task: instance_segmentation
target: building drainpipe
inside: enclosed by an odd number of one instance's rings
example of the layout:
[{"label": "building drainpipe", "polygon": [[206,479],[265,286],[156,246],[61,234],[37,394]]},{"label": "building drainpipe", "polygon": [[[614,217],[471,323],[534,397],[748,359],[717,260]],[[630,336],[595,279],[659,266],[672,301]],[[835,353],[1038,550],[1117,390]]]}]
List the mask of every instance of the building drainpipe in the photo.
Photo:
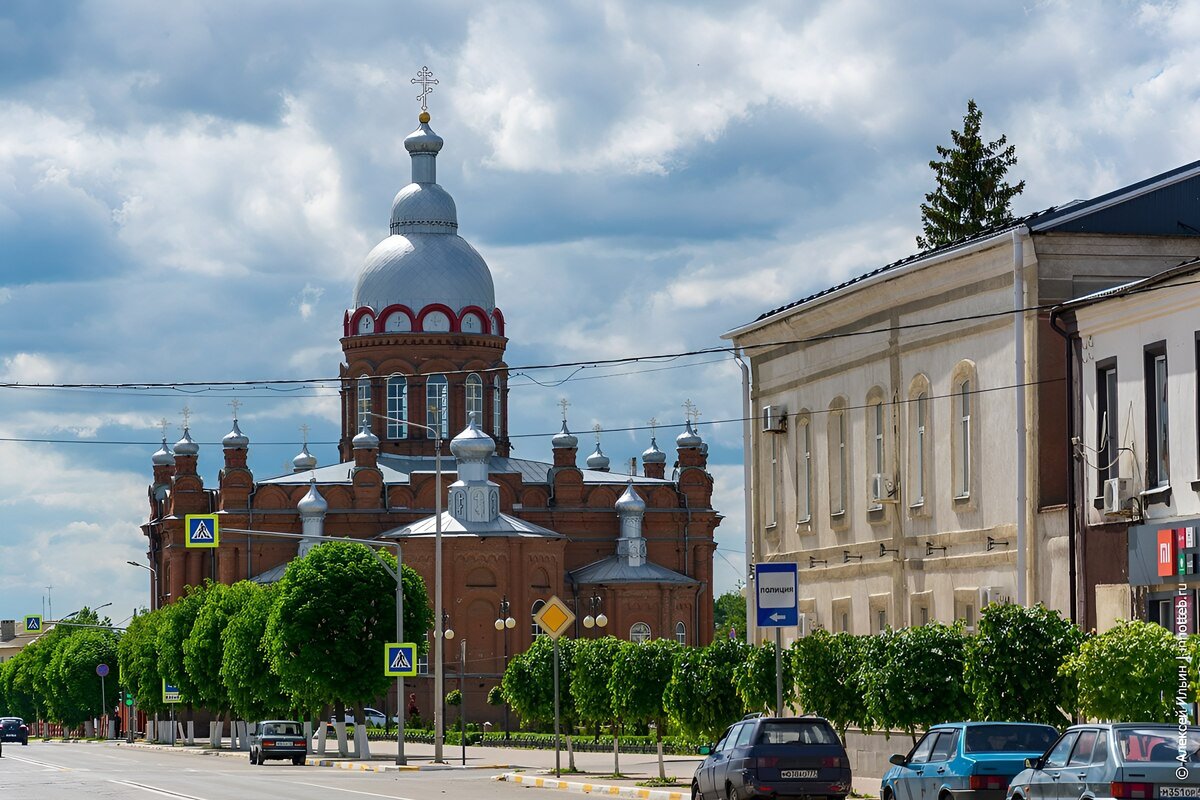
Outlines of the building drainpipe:
[{"label": "building drainpipe", "polygon": [[752,424],[750,370],[743,357],[742,349],[738,348],[734,355],[742,374],[743,438],[743,467],[744,477],[745,563],[746,575],[745,594],[746,616],[746,641],[753,643],[757,640],[755,609],[755,589],[751,585],[756,547],[756,538],[754,530],[752,492],[753,494],[751,451]]},{"label": "building drainpipe", "polygon": [[1069,600],[1070,618],[1073,623],[1078,623],[1078,590],[1077,557],[1078,521],[1076,507],[1077,502],[1074,437],[1075,433],[1075,396],[1074,353],[1069,331],[1059,327],[1059,313],[1057,309],[1050,313],[1050,328],[1063,337],[1066,354],[1066,425],[1067,433],[1064,443],[1067,449],[1067,470],[1068,478],[1067,495],[1068,517],[1069,579]]},{"label": "building drainpipe", "polygon": [[1016,408],[1015,446],[1016,458],[1016,602],[1024,607],[1029,604],[1027,581],[1027,464],[1025,327],[1024,323],[1025,291],[1024,278],[1023,235],[1025,231],[1023,227],[1012,231],[1014,288],[1013,295],[1014,380]]}]

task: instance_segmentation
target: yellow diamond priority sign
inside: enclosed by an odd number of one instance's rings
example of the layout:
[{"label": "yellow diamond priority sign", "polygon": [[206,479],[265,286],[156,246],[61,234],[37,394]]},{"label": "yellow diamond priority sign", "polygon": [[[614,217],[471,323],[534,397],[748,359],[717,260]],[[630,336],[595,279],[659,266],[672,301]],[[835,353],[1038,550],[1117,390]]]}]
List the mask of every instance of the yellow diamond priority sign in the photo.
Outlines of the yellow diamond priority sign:
[{"label": "yellow diamond priority sign", "polygon": [[548,600],[534,616],[534,620],[552,639],[556,639],[568,630],[575,620],[575,614],[555,595]]}]

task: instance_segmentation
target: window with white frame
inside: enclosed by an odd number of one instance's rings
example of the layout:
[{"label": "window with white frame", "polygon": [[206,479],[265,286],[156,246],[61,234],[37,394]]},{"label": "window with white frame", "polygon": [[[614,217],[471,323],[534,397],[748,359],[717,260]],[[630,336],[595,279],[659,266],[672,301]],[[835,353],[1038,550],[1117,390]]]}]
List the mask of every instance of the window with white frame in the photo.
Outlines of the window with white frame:
[{"label": "window with white frame", "polygon": [[444,440],[449,438],[448,399],[448,386],[446,376],[438,374],[429,376],[426,382],[426,425],[439,431],[440,437]]},{"label": "window with white frame", "polygon": [[829,426],[830,473],[829,478],[830,506],[830,514],[836,516],[844,514],[846,509],[848,459],[846,435],[845,410],[839,406],[830,413]]},{"label": "window with white frame", "polygon": [[500,380],[497,378],[493,386],[493,416],[492,433],[494,437],[499,438],[503,435],[502,426],[502,389]]},{"label": "window with white frame", "polygon": [[357,382],[357,418],[356,423],[359,427],[365,422],[369,425],[369,420],[367,416],[371,413],[371,381],[370,377],[366,375],[361,375]]},{"label": "window with white frame", "polygon": [[926,471],[928,440],[928,396],[926,392],[920,392],[915,399],[913,409],[914,416],[913,449],[913,498],[912,505],[919,506],[924,505],[926,492]]},{"label": "window with white frame", "polygon": [[1169,465],[1169,414],[1167,389],[1167,358],[1164,341],[1146,347],[1145,353],[1146,371],[1146,383],[1147,487],[1158,488],[1170,486]]},{"label": "window with white frame", "polygon": [[546,633],[537,622],[534,618],[540,610],[545,604],[544,600],[539,599],[534,601],[531,608],[531,629],[532,635],[535,639],[540,636],[546,635]]},{"label": "window with white frame", "polygon": [[1097,470],[1097,497],[1104,493],[1104,482],[1109,479],[1119,477],[1118,459],[1119,455],[1119,411],[1117,395],[1117,364],[1115,358],[1097,364],[1096,378],[1097,452],[1098,459]]},{"label": "window with white frame", "polygon": [[778,463],[778,436],[772,433],[765,434],[768,441],[769,469],[766,484],[766,496],[765,523],[768,528],[777,524],[778,487],[779,474]]},{"label": "window with white frame", "polygon": [[871,434],[872,472],[870,476],[871,507],[877,509],[882,507],[882,500],[886,492],[883,485],[884,463],[884,414],[882,402],[875,402],[869,406],[868,410],[871,418]]},{"label": "window with white frame", "polygon": [[956,443],[956,455],[957,465],[955,483],[955,497],[960,498],[969,497],[971,490],[971,417],[972,383],[969,378],[959,384],[954,400],[958,432]]},{"label": "window with white frame", "polygon": [[812,467],[811,426],[808,419],[803,419],[797,428],[797,522],[802,523],[811,520]]},{"label": "window with white frame", "polygon": [[403,376],[393,375],[388,378],[386,386],[386,397],[388,422],[387,423],[387,438],[391,440],[403,439],[407,437],[407,381]]},{"label": "window with white frame", "polygon": [[637,622],[632,625],[630,629],[630,641],[636,643],[643,643],[649,641],[651,637],[651,628],[647,623],[641,622]]},{"label": "window with white frame", "polygon": [[472,373],[466,378],[466,408],[468,421],[474,419],[480,427],[484,424],[483,409],[483,383],[479,375]]},{"label": "window with white frame", "polygon": [[675,627],[675,637],[677,642],[681,645],[687,645],[686,628],[685,623],[681,621],[678,621]]}]

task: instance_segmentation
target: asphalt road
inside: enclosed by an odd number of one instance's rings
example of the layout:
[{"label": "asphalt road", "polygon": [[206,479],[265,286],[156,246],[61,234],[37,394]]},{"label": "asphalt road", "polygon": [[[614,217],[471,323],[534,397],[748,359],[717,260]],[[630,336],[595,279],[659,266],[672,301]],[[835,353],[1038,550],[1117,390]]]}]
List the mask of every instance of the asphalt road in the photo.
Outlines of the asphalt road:
[{"label": "asphalt road", "polygon": [[5,744],[0,762],[0,797],[36,800],[94,800],[172,798],[179,800],[263,800],[281,798],[292,800],[363,800],[374,797],[401,800],[427,800],[432,797],[467,798],[474,800],[508,800],[530,790],[491,779],[494,770],[471,770],[374,773],[313,766],[298,767],[284,762],[269,762],[264,766],[250,766],[248,759],[133,749],[104,744],[74,744],[33,742],[28,746]]}]

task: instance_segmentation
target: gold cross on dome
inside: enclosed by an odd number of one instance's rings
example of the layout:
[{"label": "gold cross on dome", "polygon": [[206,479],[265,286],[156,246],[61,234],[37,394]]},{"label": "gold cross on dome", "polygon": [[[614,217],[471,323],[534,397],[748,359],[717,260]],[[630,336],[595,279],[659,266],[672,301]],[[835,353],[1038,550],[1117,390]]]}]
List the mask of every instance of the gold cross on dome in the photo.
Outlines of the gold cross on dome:
[{"label": "gold cross on dome", "polygon": [[571,405],[566,397],[562,397],[558,403],[561,409],[562,416],[564,423],[567,419],[567,408]]},{"label": "gold cross on dome", "polygon": [[183,427],[185,431],[189,429],[190,423],[191,409],[185,404],[181,412],[181,415],[183,419]]},{"label": "gold cross on dome", "polygon": [[235,398],[228,405],[232,408],[234,421],[237,421],[238,417],[238,410],[243,404],[240,400]]},{"label": "gold cross on dome", "polygon": [[422,92],[415,98],[420,101],[422,111],[427,113],[427,96],[433,91],[433,87],[439,83],[427,66],[423,66],[421,70],[417,72],[417,77],[409,80],[411,84],[420,84],[422,88]]}]

